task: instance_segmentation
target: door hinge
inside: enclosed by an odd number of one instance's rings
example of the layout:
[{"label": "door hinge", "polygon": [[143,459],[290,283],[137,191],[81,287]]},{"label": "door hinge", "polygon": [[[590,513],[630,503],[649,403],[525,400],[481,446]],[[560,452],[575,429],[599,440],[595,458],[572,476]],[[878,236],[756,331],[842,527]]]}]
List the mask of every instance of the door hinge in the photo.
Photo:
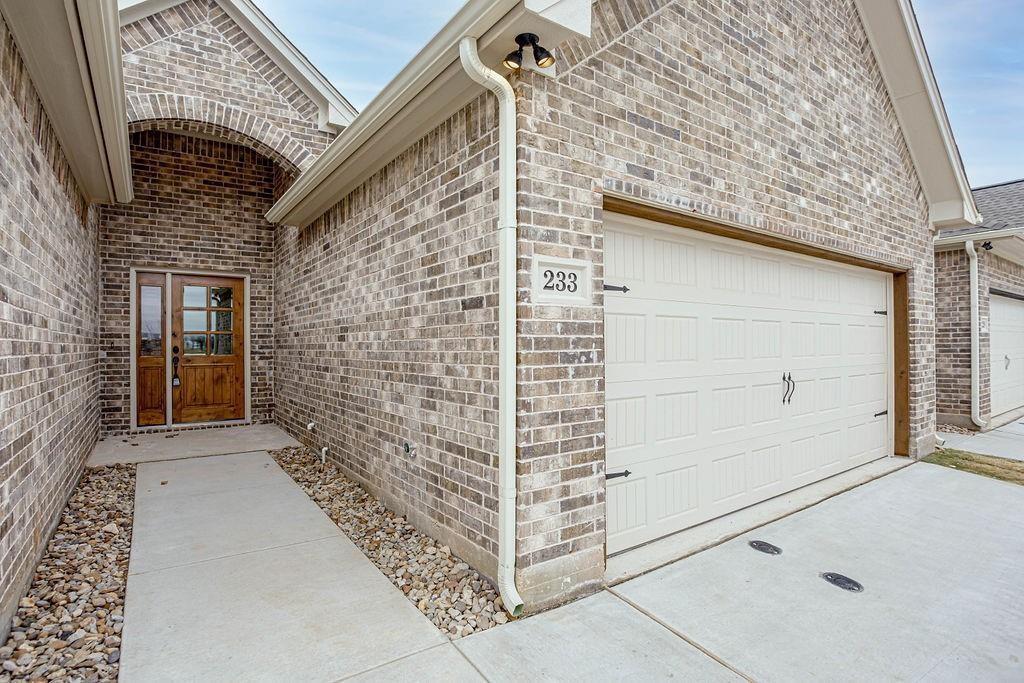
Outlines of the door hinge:
[{"label": "door hinge", "polygon": [[887,315],[887,311],[885,310],[875,310],[874,313],[880,315]]},{"label": "door hinge", "polygon": [[612,473],[606,473],[606,479],[611,479],[623,477],[627,477],[631,475],[631,473],[628,469],[622,472]]},{"label": "door hinge", "polygon": [[888,414],[888,410],[884,410],[873,415],[876,417],[883,416]]},{"label": "door hinge", "polygon": [[631,290],[625,285],[619,286],[605,284],[602,288],[606,291],[617,291],[622,293],[626,293]]}]

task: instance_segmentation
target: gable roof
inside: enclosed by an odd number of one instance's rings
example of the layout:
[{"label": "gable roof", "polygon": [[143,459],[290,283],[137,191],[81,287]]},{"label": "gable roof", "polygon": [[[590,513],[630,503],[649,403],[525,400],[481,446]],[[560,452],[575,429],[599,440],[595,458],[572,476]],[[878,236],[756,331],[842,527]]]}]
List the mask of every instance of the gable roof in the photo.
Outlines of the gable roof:
[{"label": "gable roof", "polygon": [[[504,54],[494,46],[508,47],[515,32],[531,29],[531,24],[543,23],[534,31],[553,44],[572,33],[590,36],[592,0],[469,0],[411,62],[393,79],[354,121],[298,179],[266,215],[271,222],[307,226],[360,182],[412,144],[431,127],[465,103],[479,88],[464,77],[458,64],[457,42],[464,36],[475,36],[481,40],[481,58],[493,69]],[[929,206],[930,222],[937,228],[955,228],[978,224],[980,220],[909,0],[854,0],[877,60]]]},{"label": "gable roof", "polygon": [[[263,51],[319,108],[319,127],[323,130],[336,132],[348,126],[354,119],[358,112],[330,82],[251,0],[214,0],[224,11]],[[187,0],[119,0],[120,24],[124,26],[180,4]]]}]

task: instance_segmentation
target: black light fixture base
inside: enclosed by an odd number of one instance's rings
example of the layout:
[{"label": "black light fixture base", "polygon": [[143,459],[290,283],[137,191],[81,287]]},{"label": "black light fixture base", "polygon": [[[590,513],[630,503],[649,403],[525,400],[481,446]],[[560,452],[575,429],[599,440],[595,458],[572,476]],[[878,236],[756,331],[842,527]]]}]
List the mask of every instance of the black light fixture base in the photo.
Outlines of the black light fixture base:
[{"label": "black light fixture base", "polygon": [[515,36],[515,41],[520,48],[521,49],[529,45],[535,45],[539,42],[539,38],[536,34],[530,33],[522,33]]}]

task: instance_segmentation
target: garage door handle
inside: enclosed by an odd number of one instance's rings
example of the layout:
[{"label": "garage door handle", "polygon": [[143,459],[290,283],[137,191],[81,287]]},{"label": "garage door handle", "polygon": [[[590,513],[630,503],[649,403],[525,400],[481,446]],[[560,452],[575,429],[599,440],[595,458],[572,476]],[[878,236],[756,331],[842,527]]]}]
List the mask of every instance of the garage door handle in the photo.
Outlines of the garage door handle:
[{"label": "garage door handle", "polygon": [[791,374],[787,373],[783,373],[783,380],[786,384],[786,389],[782,400],[783,404],[788,403],[792,395],[791,391],[795,391],[795,382],[792,381]]},{"label": "garage door handle", "polygon": [[1005,355],[1005,368],[1003,369],[1008,369],[1010,365],[1011,361],[1011,358],[1007,355]]},{"label": "garage door handle", "polygon": [[795,393],[796,384],[797,384],[790,374],[790,381],[792,386],[787,403],[791,403],[793,397]]}]

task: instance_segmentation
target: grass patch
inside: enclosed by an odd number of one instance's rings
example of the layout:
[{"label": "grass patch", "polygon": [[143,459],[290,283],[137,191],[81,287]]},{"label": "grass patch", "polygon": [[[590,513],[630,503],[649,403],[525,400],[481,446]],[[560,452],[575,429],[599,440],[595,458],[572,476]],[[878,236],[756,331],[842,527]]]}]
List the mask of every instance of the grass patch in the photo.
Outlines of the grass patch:
[{"label": "grass patch", "polygon": [[972,453],[954,449],[938,449],[934,454],[924,458],[924,462],[935,464],[965,471],[1017,484],[1024,485],[1024,462],[1003,458]]}]

